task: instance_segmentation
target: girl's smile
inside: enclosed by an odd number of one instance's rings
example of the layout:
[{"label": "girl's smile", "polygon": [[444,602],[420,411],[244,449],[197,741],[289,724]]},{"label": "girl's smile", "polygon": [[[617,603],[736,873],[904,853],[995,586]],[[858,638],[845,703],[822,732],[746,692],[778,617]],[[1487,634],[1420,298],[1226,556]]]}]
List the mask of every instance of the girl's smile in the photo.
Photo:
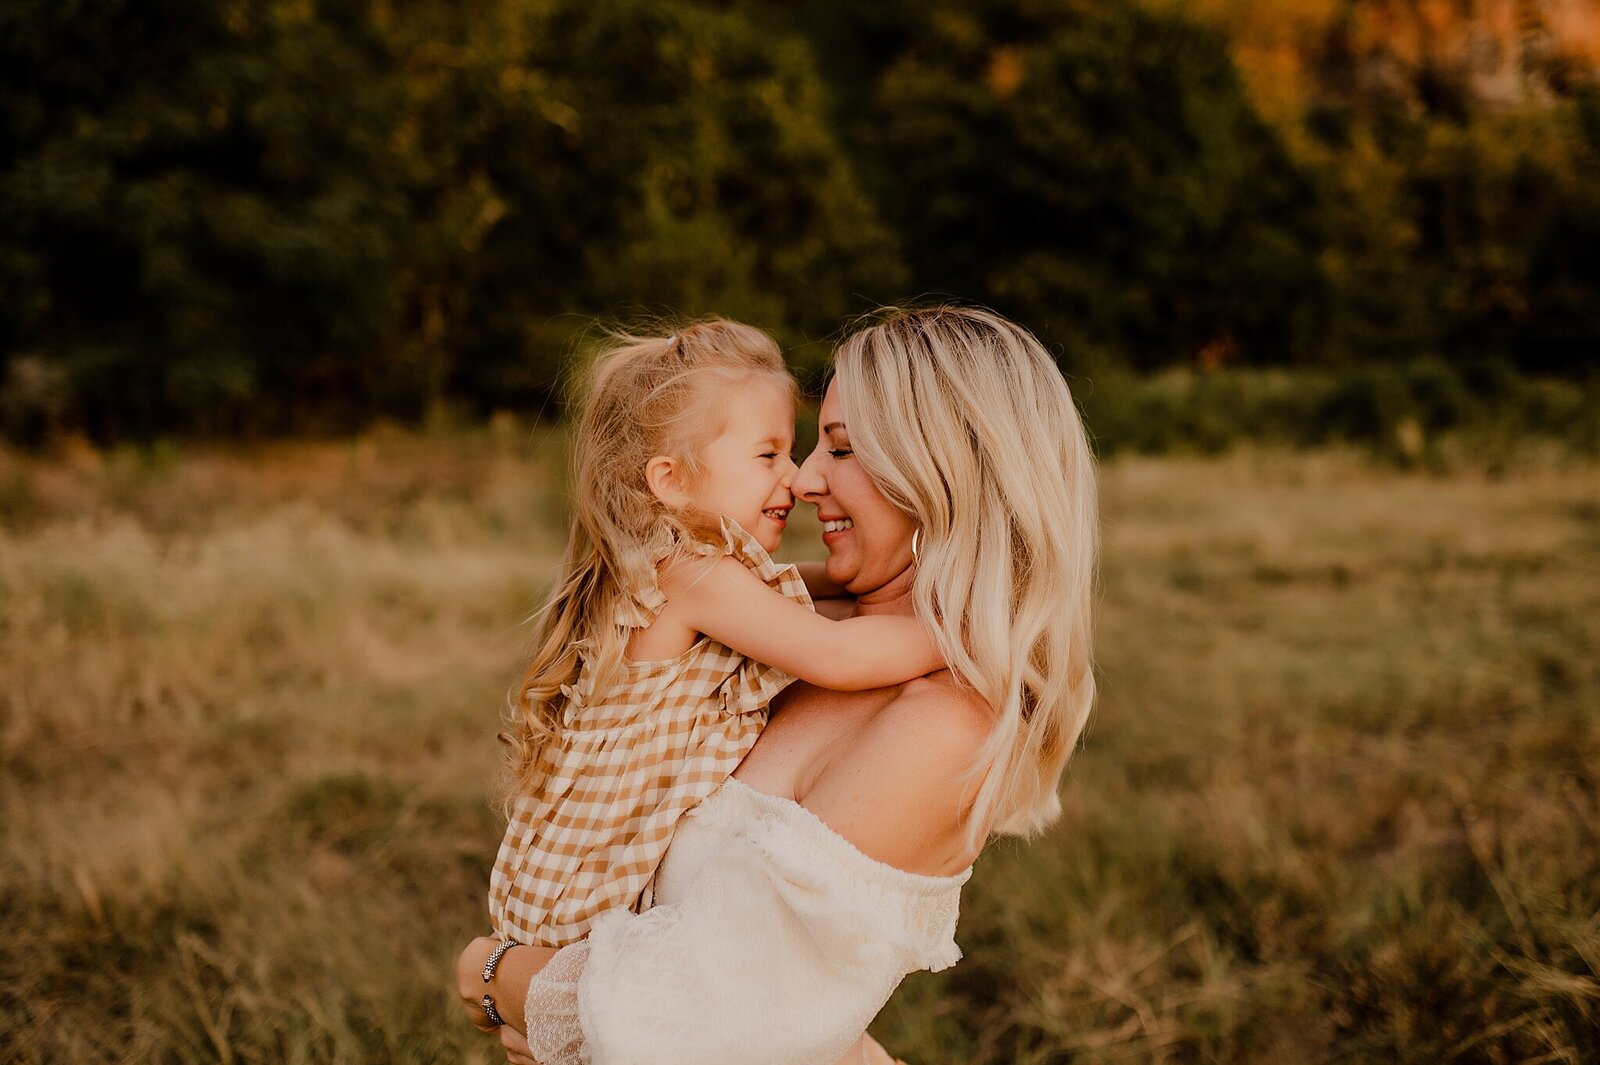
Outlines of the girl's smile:
[{"label": "girl's smile", "polygon": [[702,449],[699,472],[685,492],[687,503],[702,513],[732,518],[769,553],[779,548],[795,500],[791,487],[797,469],[792,459],[794,412],[789,392],[772,382],[758,379],[747,384],[726,406],[726,420],[721,433]]}]

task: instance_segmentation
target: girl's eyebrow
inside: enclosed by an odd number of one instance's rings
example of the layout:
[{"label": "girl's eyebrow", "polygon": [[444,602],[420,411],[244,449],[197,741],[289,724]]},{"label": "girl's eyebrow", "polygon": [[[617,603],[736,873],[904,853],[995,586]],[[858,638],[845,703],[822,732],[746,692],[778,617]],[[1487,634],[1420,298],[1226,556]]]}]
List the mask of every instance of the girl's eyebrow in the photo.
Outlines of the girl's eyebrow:
[{"label": "girl's eyebrow", "polygon": [[827,424],[822,427],[822,432],[826,434],[838,430],[844,430],[846,427],[842,421],[835,421]]}]

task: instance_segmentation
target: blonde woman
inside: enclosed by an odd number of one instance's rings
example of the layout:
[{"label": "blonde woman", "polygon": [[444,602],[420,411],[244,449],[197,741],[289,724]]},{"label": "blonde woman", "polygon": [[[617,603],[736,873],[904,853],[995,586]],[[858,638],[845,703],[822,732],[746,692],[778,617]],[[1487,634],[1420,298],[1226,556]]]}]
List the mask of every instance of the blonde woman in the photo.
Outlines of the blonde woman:
[{"label": "blonde woman", "polygon": [[482,972],[496,941],[477,939],[461,955],[457,980],[470,1017],[490,1031],[476,1002],[488,989],[505,1018],[500,1036],[512,1063],[662,1063],[795,1065],[888,1059],[863,1031],[907,972],[951,966],[960,956],[953,938],[960,890],[985,839],[992,833],[1032,834],[1059,814],[1056,786],[1093,704],[1090,613],[1098,536],[1094,467],[1076,407],[1051,357],[1026,330],[987,310],[943,307],[895,313],[847,338],[836,354],[836,373],[821,407],[818,444],[794,479],[794,494],[817,507],[828,552],[826,576],[850,596],[838,605],[856,616],[915,616],[935,633],[948,668],[900,685],[846,694],[797,683],[775,702],[771,723],[730,779],[682,821],[658,875],[654,908],[640,914],[616,911],[596,923],[586,941],[556,950],[524,946],[503,952],[487,981]]}]

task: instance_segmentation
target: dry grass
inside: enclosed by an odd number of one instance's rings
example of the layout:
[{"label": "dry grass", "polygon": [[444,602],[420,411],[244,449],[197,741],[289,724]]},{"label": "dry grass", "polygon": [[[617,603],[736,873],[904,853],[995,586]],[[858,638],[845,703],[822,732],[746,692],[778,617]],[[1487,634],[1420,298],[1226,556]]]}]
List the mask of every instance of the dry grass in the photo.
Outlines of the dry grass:
[{"label": "dry grass", "polygon": [[[1600,464],[1529,458],[1503,476],[1394,474],[1344,454],[1242,453],[1213,460],[1122,459],[1107,469],[1101,708],[1065,789],[1067,818],[1042,842],[993,846],[969,888],[960,937],[969,956],[954,971],[908,980],[875,1031],[911,1062],[1597,1061],[1600,1046]],[[482,895],[494,844],[495,717],[521,648],[517,620],[535,600],[560,541],[553,451],[505,423],[490,431],[433,439],[382,433],[348,446],[304,445],[251,454],[73,454],[47,462],[0,454],[0,1053],[6,1061],[490,1061],[489,1047],[457,1021],[447,981],[455,948],[484,924]]]}]

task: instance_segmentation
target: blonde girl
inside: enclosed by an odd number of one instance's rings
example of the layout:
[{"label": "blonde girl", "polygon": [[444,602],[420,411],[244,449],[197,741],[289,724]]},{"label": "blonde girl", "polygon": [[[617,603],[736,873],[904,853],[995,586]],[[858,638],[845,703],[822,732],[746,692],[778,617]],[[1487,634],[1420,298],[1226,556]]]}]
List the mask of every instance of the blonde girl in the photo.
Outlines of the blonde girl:
[{"label": "blonde girl", "polygon": [[543,612],[539,637],[506,734],[518,786],[491,880],[489,907],[496,935],[504,942],[557,947],[577,942],[605,911],[640,908],[680,818],[724,782],[761,734],[770,699],[797,677],[834,690],[862,690],[907,681],[942,666],[929,631],[914,617],[866,617],[836,622],[817,615],[798,569],[773,562],[792,506],[795,386],[771,337],[749,326],[713,318],[666,337],[622,335],[596,362],[577,429],[574,518],[561,581]]}]

